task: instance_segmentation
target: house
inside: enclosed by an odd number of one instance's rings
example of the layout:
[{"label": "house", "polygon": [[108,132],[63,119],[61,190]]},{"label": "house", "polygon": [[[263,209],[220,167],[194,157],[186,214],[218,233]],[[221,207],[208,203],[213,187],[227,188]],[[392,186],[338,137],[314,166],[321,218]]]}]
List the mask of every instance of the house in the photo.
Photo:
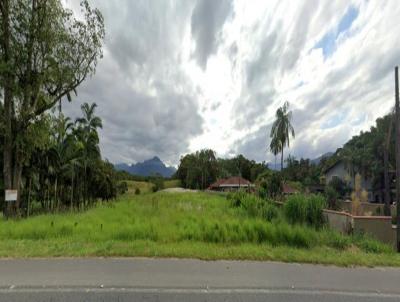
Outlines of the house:
[{"label": "house", "polygon": [[[354,190],[355,186],[355,174],[350,170],[350,166],[346,165],[341,159],[334,164],[325,170],[325,184],[328,185],[335,177],[341,180],[353,190]],[[372,179],[371,178],[361,174],[361,187],[368,192],[368,201],[370,202],[375,201],[372,183]]]},{"label": "house", "polygon": [[291,195],[299,193],[299,191],[288,184],[286,183],[285,182],[282,186],[282,193],[285,195]]},{"label": "house", "polygon": [[209,190],[222,191],[235,191],[241,189],[250,190],[252,189],[256,186],[249,181],[241,177],[229,177],[231,178],[221,179],[217,180],[215,183],[211,184],[208,188]]}]

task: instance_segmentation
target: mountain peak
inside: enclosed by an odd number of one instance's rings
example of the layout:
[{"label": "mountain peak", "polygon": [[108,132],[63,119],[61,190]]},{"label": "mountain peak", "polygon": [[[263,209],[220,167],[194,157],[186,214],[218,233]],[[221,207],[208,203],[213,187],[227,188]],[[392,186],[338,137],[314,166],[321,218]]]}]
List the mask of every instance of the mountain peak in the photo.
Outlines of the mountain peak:
[{"label": "mountain peak", "polygon": [[146,176],[161,175],[164,177],[171,177],[175,173],[176,169],[173,167],[167,167],[161,160],[158,156],[154,156],[153,158],[140,162],[131,165],[121,164],[115,165],[116,170],[122,170],[134,175]]},{"label": "mountain peak", "polygon": [[147,161],[155,161],[162,162],[161,159],[157,156],[155,156],[150,160]]}]

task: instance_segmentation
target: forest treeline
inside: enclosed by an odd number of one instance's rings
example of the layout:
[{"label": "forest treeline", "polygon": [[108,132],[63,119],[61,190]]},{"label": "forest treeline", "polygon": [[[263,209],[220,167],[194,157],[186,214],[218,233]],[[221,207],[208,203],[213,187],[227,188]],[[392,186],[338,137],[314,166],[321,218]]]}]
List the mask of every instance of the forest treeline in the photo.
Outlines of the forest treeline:
[{"label": "forest treeline", "polygon": [[[230,176],[240,176],[255,183],[267,175],[277,174],[283,182],[296,182],[298,189],[316,185],[325,185],[324,175],[326,170],[339,161],[343,161],[350,171],[353,178],[358,173],[371,179],[375,191],[384,190],[385,168],[390,175],[394,171],[395,163],[395,142],[393,113],[391,113],[377,119],[375,125],[371,126],[369,130],[354,136],[333,154],[323,158],[318,163],[306,158],[298,159],[290,155],[286,159],[282,171],[272,171],[265,162],[259,163],[248,159],[241,155],[228,159],[217,158],[215,151],[207,149],[185,155],[181,159],[176,175],[186,188],[201,189],[206,188],[218,179]],[[345,184],[341,183],[339,188],[335,183],[335,189],[341,194],[346,191]],[[387,157],[387,162],[385,162],[385,153]]]}]

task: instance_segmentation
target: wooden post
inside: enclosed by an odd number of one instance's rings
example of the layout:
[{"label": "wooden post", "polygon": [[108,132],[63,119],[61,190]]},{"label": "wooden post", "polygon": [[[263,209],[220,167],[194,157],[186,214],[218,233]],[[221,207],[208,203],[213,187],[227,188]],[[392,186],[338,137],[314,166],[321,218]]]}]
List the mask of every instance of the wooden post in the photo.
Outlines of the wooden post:
[{"label": "wooden post", "polygon": [[400,112],[399,91],[398,68],[396,65],[395,70],[395,103],[396,125],[396,210],[397,216],[396,220],[397,228],[397,239],[396,237],[397,245],[397,251],[400,252],[400,195]]}]

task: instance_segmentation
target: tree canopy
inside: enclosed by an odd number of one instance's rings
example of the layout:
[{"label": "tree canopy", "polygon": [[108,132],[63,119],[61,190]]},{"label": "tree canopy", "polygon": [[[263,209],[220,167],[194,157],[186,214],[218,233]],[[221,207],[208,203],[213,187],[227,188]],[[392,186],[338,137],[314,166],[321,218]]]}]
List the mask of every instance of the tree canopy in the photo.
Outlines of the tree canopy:
[{"label": "tree canopy", "polygon": [[[76,19],[73,13],[62,5],[61,0],[1,0],[0,5],[0,89],[3,100],[1,111],[1,118],[3,130],[3,169],[5,189],[19,189],[23,181],[22,172],[32,155],[32,133],[41,130],[48,117],[45,113],[64,98],[72,100],[71,95],[84,80],[95,72],[98,60],[102,57],[102,43],[105,34],[103,17],[99,10],[91,8],[87,0],[81,2],[83,16],[82,20]],[[15,205],[18,211],[21,193]]]},{"label": "tree canopy", "polygon": [[273,154],[276,155],[281,151],[281,171],[283,168],[283,151],[285,146],[290,146],[290,137],[295,137],[295,131],[291,123],[292,113],[289,109],[289,103],[285,101],[284,105],[277,110],[275,116],[275,120],[272,126],[270,134],[271,141],[270,144],[270,149]]}]

